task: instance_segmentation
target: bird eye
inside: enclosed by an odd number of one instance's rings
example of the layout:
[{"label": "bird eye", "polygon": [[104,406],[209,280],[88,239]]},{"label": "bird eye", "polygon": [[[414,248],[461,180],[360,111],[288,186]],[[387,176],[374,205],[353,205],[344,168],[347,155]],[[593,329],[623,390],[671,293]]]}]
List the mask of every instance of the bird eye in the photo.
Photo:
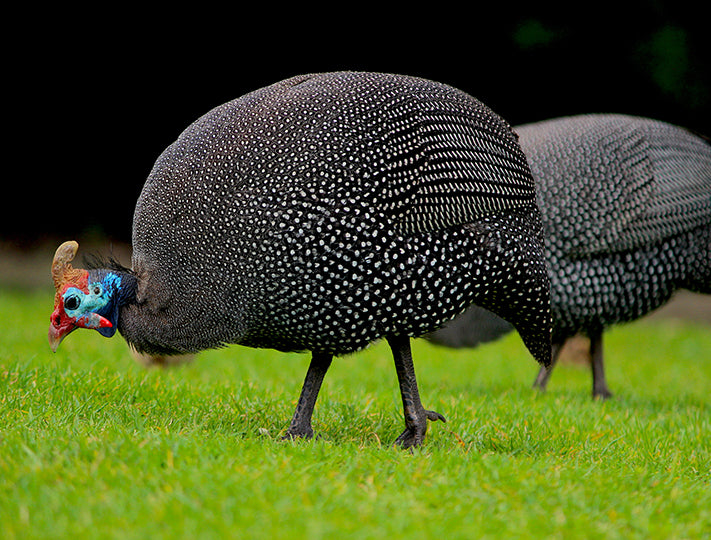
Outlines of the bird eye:
[{"label": "bird eye", "polygon": [[65,309],[73,310],[78,308],[80,304],[80,300],[77,295],[73,295],[68,297],[64,300],[64,305]]},{"label": "bird eye", "polygon": [[96,284],[93,289],[93,293],[98,296],[99,295],[103,292],[102,291],[101,285],[97,284]]}]

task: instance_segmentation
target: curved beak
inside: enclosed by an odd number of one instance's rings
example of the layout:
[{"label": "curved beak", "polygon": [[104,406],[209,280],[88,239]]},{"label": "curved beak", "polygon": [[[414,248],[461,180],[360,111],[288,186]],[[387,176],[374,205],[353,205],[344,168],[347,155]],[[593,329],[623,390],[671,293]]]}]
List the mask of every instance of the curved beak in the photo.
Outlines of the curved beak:
[{"label": "curved beak", "polygon": [[[57,317],[54,313],[51,318],[51,322],[49,327],[48,338],[50,346],[53,352],[55,352],[64,338],[74,330],[77,328],[71,321],[67,319],[60,321],[58,315]],[[55,324],[55,322],[59,322],[59,324]]]},{"label": "curved beak", "polygon": [[94,329],[100,331],[106,328],[113,328],[113,324],[107,318],[95,313],[89,313],[77,318],[69,318],[65,316],[61,316],[56,310],[50,318],[50,325],[48,335],[49,343],[54,353],[63,339],[75,329],[80,328]]}]

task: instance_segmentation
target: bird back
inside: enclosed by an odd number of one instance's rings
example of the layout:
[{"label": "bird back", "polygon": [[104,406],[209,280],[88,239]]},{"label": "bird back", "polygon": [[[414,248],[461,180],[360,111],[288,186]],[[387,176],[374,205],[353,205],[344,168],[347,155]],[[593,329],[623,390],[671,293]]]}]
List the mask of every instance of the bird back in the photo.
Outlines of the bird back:
[{"label": "bird back", "polygon": [[622,115],[591,114],[564,118],[520,126],[516,129],[540,188],[539,197],[547,237],[560,256],[577,257],[629,250],[656,243],[701,226],[708,226],[711,221],[711,147],[708,142],[685,129],[656,120]]}]

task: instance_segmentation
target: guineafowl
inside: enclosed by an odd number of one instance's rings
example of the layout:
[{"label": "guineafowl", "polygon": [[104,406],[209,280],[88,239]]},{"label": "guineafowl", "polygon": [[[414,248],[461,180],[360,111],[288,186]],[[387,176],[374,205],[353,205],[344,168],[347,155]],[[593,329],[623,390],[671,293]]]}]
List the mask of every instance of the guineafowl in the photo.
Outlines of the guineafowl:
[{"label": "guineafowl", "polygon": [[[651,119],[621,115],[598,114],[568,117],[515,127],[539,189],[538,194],[546,238],[546,257],[550,264],[551,304],[554,319],[552,364],[550,369],[542,368],[535,382],[536,387],[544,389],[563,343],[579,331],[589,336],[594,396],[603,398],[611,396],[604,374],[602,339],[603,330],[613,324],[635,320],[667,302],[675,291],[682,288],[701,293],[711,294],[711,146],[707,140],[679,127]],[[499,317],[479,308],[474,308],[426,337],[433,342],[454,347],[469,346],[496,338],[512,329]],[[481,324],[494,330],[479,330]]]},{"label": "guineafowl", "polygon": [[334,356],[352,353],[383,337],[392,350],[402,396],[406,429],[396,442],[406,448],[422,443],[429,420],[445,420],[421,405],[410,349],[410,339],[438,327],[476,301],[513,321],[535,359],[545,364],[550,361],[550,291],[543,253],[542,229],[531,172],[511,127],[478,100],[452,87],[423,79],[389,74],[341,72],[297,76],[255,91],[212,110],[188,127],[159,157],[142,190],[134,213],[132,270],[114,264],[78,270],[70,265],[79,245],[72,241],[59,246],[52,266],[56,292],[48,339],[53,348],[76,327],[91,328],[108,337],[118,330],[135,351],[157,355],[184,354],[233,343],[285,351],[311,351],[312,358],[286,438],[312,437],[311,419],[319,388]]}]

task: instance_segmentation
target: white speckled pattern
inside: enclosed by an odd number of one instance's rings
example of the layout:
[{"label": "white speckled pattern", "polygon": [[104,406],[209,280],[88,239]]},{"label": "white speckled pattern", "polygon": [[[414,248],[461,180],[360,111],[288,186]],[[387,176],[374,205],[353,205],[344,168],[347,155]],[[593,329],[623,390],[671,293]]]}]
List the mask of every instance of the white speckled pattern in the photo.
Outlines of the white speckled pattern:
[{"label": "white speckled pattern", "polygon": [[[547,240],[545,253],[551,269],[551,298],[554,321],[554,342],[560,343],[577,333],[603,329],[616,323],[635,320],[667,302],[676,290],[684,288],[703,293],[711,293],[711,146],[708,141],[682,128],[651,119],[623,115],[593,114],[557,119],[515,127],[539,188],[539,201]],[[478,335],[479,324],[487,313],[478,313],[475,317],[454,321],[448,330],[436,332],[428,338],[437,343],[454,346],[470,346],[492,339],[495,335]],[[492,333],[499,335],[508,331],[505,325],[497,325]]]},{"label": "white speckled pattern", "polygon": [[510,127],[479,101],[451,87],[420,79],[393,75],[347,72],[299,76],[259,90],[214,109],[195,122],[160,156],[143,189],[134,214],[133,265],[139,281],[137,303],[123,308],[119,329],[133,346],[149,353],[188,352],[229,343],[271,348],[345,354],[389,335],[420,335],[438,327],[475,301],[509,318],[518,328],[536,359],[546,362],[550,349],[549,284],[543,256],[542,231],[532,178],[524,156]]}]

